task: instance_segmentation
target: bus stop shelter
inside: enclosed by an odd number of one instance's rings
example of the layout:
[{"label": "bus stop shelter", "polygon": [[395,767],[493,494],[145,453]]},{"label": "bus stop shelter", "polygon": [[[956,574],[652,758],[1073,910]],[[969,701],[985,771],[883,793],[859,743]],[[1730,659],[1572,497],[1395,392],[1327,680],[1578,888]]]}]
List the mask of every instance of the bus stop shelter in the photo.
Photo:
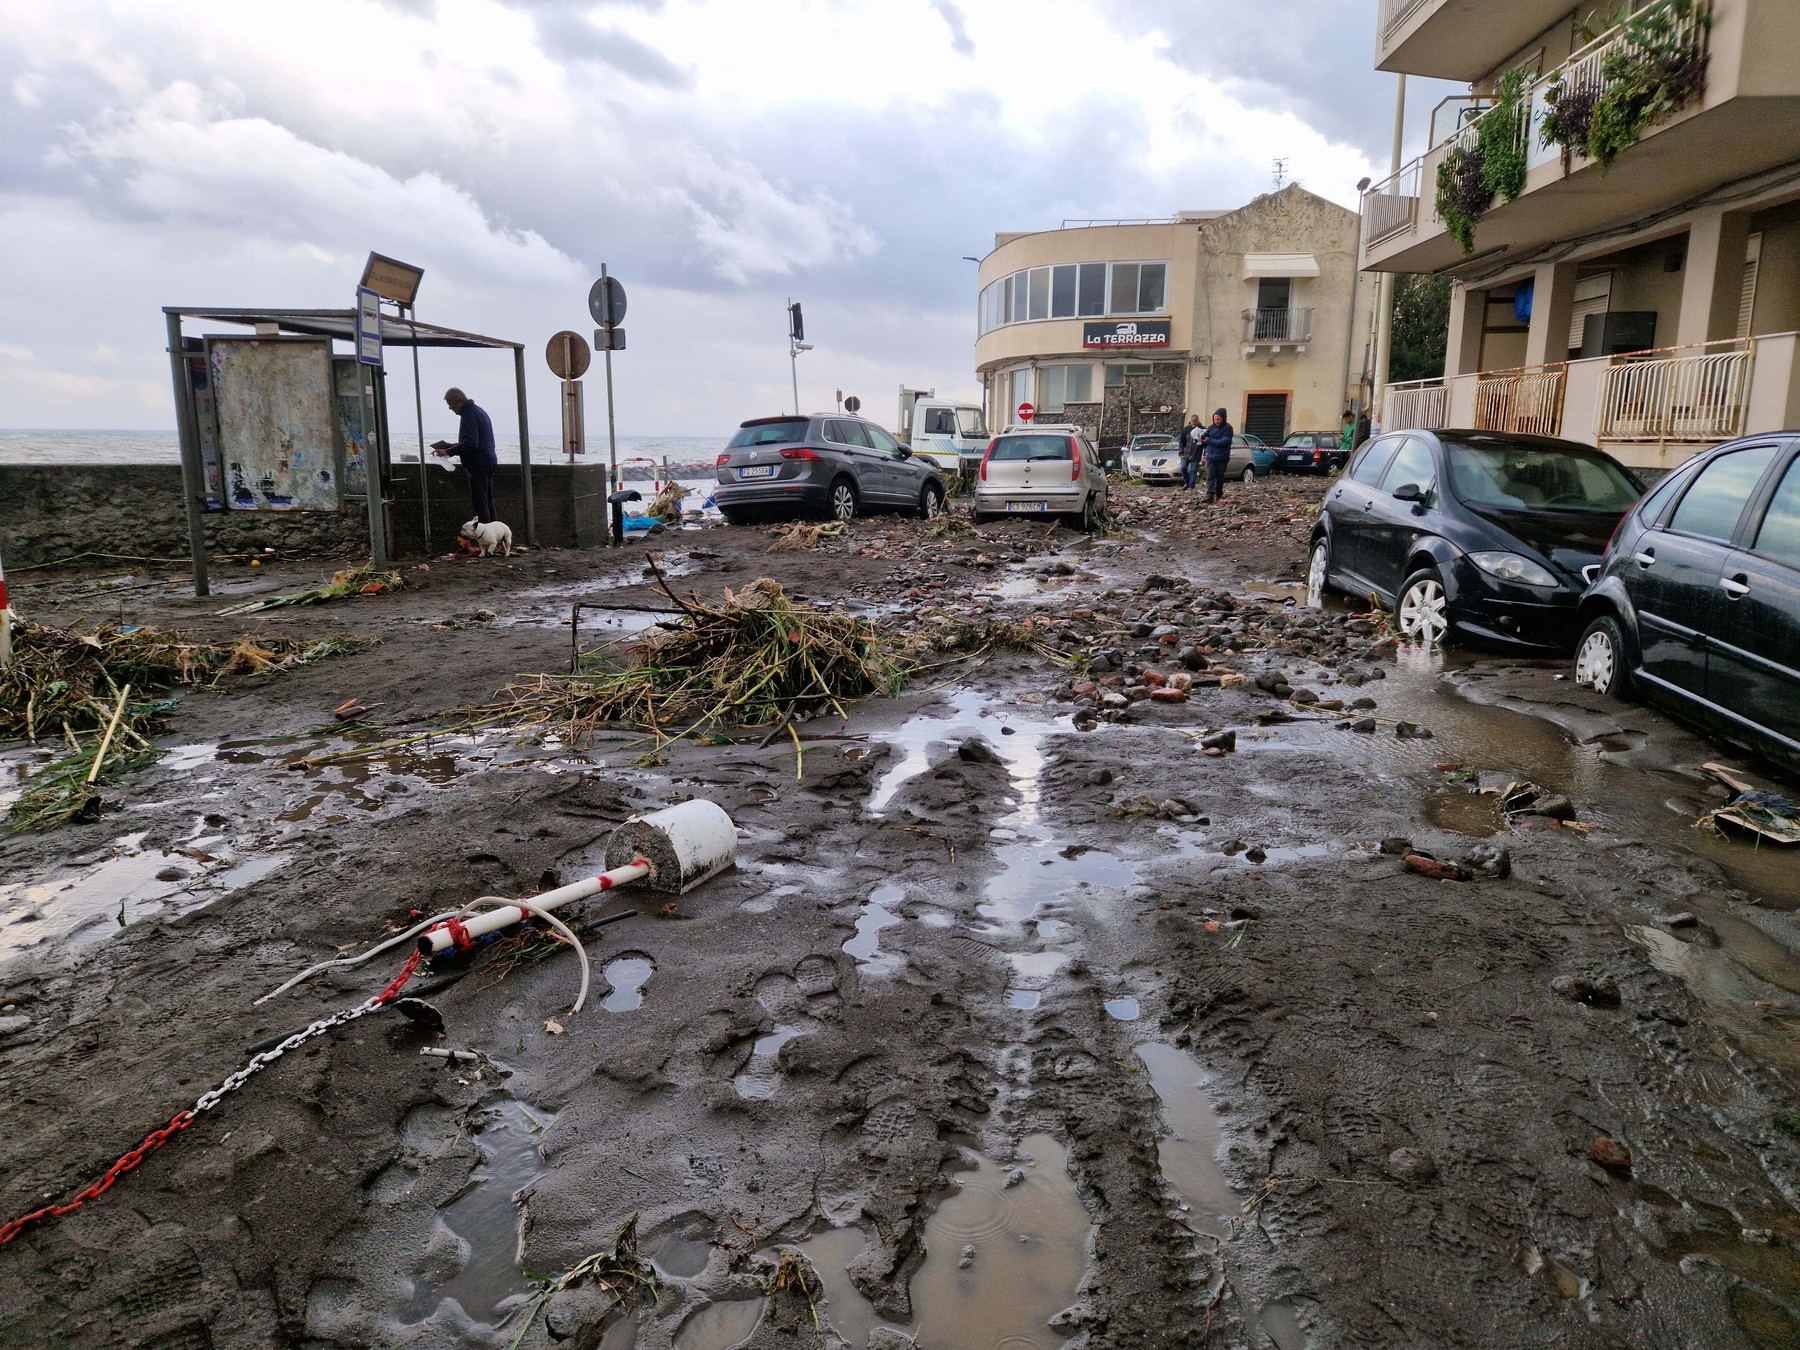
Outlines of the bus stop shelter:
[{"label": "bus stop shelter", "polygon": [[[356,355],[337,351],[340,342],[354,350],[358,334],[356,310],[164,307],[180,441],[183,489],[196,596],[209,594],[204,524],[208,514],[229,511],[343,511],[360,499],[366,504],[372,565],[386,567],[390,554],[389,490],[394,474],[384,365],[359,363]],[[429,462],[423,434],[422,395],[418,388],[418,348],[507,349],[513,358],[526,542],[537,544],[526,399],[523,344],[382,313],[380,320],[381,347],[413,348],[420,485],[421,535],[429,549]],[[187,320],[235,325],[250,332],[185,336],[182,323]]]}]

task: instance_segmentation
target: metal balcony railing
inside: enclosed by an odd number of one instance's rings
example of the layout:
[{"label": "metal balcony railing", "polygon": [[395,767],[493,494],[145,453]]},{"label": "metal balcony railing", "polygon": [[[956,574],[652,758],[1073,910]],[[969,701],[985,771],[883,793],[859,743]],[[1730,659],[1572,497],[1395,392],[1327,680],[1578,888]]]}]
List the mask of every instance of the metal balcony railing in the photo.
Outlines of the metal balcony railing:
[{"label": "metal balcony railing", "polygon": [[[1596,97],[1605,87],[1603,67],[1608,56],[1618,50],[1630,51],[1631,46],[1625,34],[1625,25],[1618,25],[1597,37],[1572,55],[1540,84],[1546,87],[1558,83],[1569,90],[1586,90]],[[1706,51],[1708,36],[1707,20],[1702,6],[1696,5],[1685,15],[1679,16],[1674,35],[1678,44],[1698,54]]]},{"label": "metal balcony railing", "polygon": [[1556,436],[1560,430],[1566,367],[1560,364],[1481,373],[1475,391],[1475,426],[1483,430]]},{"label": "metal balcony railing", "polygon": [[1614,356],[1603,375],[1597,433],[1602,441],[1682,441],[1707,442],[1730,439],[1743,433],[1756,343],[1755,338]]},{"label": "metal balcony railing", "polygon": [[1385,391],[1385,411],[1382,424],[1384,430],[1424,429],[1433,430],[1444,428],[1447,422],[1449,389],[1442,378],[1388,384]]},{"label": "metal balcony railing", "polygon": [[1299,343],[1312,341],[1312,308],[1260,308],[1248,312],[1245,321],[1244,341],[1260,343]]},{"label": "metal balcony railing", "polygon": [[1380,15],[1381,28],[1384,38],[1390,37],[1411,15],[1426,4],[1429,0],[1382,0]]},{"label": "metal balcony railing", "polygon": [[1414,159],[1395,174],[1368,189],[1363,195],[1361,204],[1364,223],[1364,248],[1412,226],[1416,223],[1420,192],[1422,159]]}]

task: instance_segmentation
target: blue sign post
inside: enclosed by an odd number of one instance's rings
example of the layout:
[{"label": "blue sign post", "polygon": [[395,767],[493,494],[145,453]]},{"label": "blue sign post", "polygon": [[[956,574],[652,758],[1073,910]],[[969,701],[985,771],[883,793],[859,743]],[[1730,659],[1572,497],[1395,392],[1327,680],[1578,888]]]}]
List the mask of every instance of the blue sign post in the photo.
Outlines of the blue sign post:
[{"label": "blue sign post", "polygon": [[355,341],[357,360],[364,365],[379,366],[383,364],[381,329],[380,296],[376,291],[365,286],[359,286],[357,290],[356,331]]}]

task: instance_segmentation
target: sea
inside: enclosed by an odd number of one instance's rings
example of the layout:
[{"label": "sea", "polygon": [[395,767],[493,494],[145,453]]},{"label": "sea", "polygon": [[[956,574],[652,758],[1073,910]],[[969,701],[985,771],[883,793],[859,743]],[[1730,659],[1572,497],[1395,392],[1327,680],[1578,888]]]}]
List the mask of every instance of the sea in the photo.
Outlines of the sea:
[{"label": "sea", "polygon": [[[174,464],[181,462],[177,433],[171,430],[0,429],[0,465],[119,465]],[[710,479],[714,461],[730,433],[714,437],[672,436],[619,436],[618,449],[622,478],[635,481],[664,477],[665,462],[669,477]],[[560,435],[534,436],[530,439],[532,460],[537,464],[564,461]],[[418,462],[417,434],[410,436],[395,435],[392,448],[396,462]],[[496,435],[496,449],[500,462],[515,463],[519,461],[519,440]],[[577,462],[596,464],[608,462],[604,438],[596,445],[590,440],[588,452]],[[455,439],[454,426],[426,432],[426,442]]]}]

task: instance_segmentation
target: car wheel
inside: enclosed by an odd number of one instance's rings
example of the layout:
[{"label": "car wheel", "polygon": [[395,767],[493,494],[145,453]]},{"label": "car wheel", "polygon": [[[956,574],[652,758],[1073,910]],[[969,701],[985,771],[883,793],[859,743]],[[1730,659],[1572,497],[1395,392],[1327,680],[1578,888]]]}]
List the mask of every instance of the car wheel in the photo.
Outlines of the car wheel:
[{"label": "car wheel", "polygon": [[1241,481],[1246,484],[1253,483],[1257,476],[1253,465],[1245,468],[1241,476]]},{"label": "car wheel", "polygon": [[1624,700],[1631,698],[1632,685],[1622,627],[1612,614],[1604,614],[1595,618],[1586,628],[1577,644],[1574,666],[1575,683],[1593,688],[1596,693]]},{"label": "car wheel", "polygon": [[847,523],[853,520],[857,513],[858,502],[855,488],[848,478],[839,478],[831,484],[829,499],[829,515],[833,519]]},{"label": "car wheel", "polygon": [[1324,596],[1329,584],[1329,539],[1321,538],[1315,543],[1310,556],[1306,582],[1306,605],[1312,608],[1321,608],[1324,603]]},{"label": "car wheel", "polygon": [[918,512],[920,518],[928,521],[936,518],[942,511],[944,500],[944,492],[934,483],[927,483],[922,491]]},{"label": "car wheel", "polygon": [[1098,495],[1090,490],[1080,517],[1080,527],[1087,532],[1093,532],[1100,528],[1103,513]]},{"label": "car wheel", "polygon": [[1403,639],[1429,646],[1441,645],[1449,635],[1450,628],[1447,597],[1440,574],[1434,566],[1413,573],[1402,586],[1396,608],[1396,625]]},{"label": "car wheel", "polygon": [[752,517],[749,509],[739,508],[721,508],[721,515],[727,525],[738,526],[750,523]]}]

